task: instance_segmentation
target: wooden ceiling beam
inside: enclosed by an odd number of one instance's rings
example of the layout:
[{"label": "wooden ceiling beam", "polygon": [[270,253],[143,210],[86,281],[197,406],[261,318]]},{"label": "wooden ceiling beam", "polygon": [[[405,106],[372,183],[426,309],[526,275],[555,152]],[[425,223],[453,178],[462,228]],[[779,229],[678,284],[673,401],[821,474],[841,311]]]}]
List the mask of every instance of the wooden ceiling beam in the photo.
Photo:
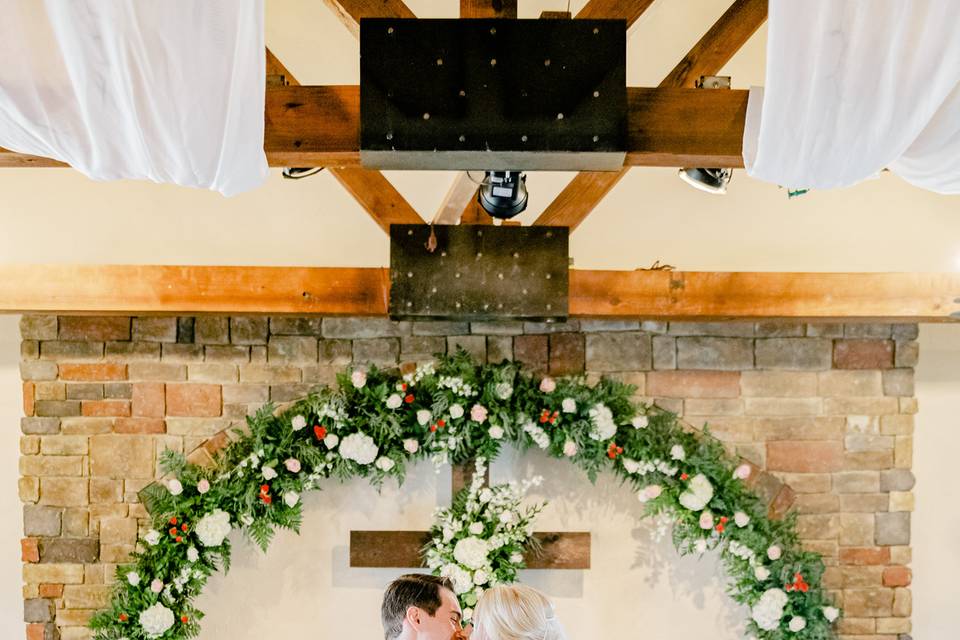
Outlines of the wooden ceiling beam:
[{"label": "wooden ceiling beam", "polygon": [[517,18],[517,0],[460,0],[460,18]]},{"label": "wooden ceiling beam", "polygon": [[[570,270],[570,316],[578,317],[695,320],[744,320],[765,319],[833,321],[938,322],[960,320],[960,273],[810,273],[623,271]],[[191,313],[304,314],[386,316],[389,297],[389,274],[382,268],[71,265],[0,265],[0,313],[74,313],[97,314],[130,313],[163,314]]]},{"label": "wooden ceiling beam", "polygon": [[654,0],[590,0],[576,15],[576,19],[626,19],[628,28],[637,21]]},{"label": "wooden ceiling beam", "polygon": [[[742,167],[741,148],[748,92],[744,90],[707,91],[688,89],[634,88],[627,89],[628,105],[627,166],[695,166]],[[266,92],[265,150],[270,166],[289,167],[359,167],[359,86],[336,86],[270,86]],[[27,159],[21,154],[0,150],[0,167],[35,166],[64,166],[49,159]]]},{"label": "wooden ceiling beam", "polygon": [[[351,195],[354,199],[370,216],[376,224],[389,234],[390,224],[420,224],[424,221],[404,197],[380,171],[358,167],[330,167],[329,172]],[[279,78],[281,85],[299,86],[299,83],[293,75],[271,51],[267,48],[267,66],[268,84],[271,78]]]},{"label": "wooden ceiling beam", "polygon": [[708,75],[716,75],[742,47],[767,19],[768,0],[736,0],[661,83],[660,87],[694,87],[701,76]]},{"label": "wooden ceiling beam", "polygon": [[[717,74],[722,68],[767,19],[767,0],[736,0],[730,7],[659,85],[660,89],[686,87],[693,87],[700,76]],[[624,170],[613,172],[579,172],[535,221],[534,225],[555,225],[568,226],[573,230],[586,218],[626,174],[632,164],[648,164],[654,166],[683,166],[742,167],[742,160],[739,149],[736,156],[721,164],[704,164],[700,158],[687,158],[685,162],[677,155],[659,158],[655,152],[642,159],[628,157]],[[718,127],[730,124],[731,113],[722,113]],[[631,112],[642,105],[630,104]],[[593,0],[587,7],[595,3],[604,4],[600,0]],[[743,120],[739,120],[741,133]],[[701,130],[698,134],[710,134]],[[670,164],[661,164],[659,159]]]},{"label": "wooden ceiling beam", "polygon": [[326,5],[333,11],[348,30],[359,38],[359,22],[362,17],[379,18],[415,18],[416,16],[402,0],[322,0]]}]

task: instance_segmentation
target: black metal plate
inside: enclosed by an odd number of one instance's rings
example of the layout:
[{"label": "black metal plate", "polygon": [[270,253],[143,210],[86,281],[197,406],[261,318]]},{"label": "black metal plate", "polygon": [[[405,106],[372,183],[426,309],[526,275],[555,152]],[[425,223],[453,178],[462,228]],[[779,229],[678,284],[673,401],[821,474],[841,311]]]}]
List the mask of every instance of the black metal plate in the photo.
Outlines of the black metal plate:
[{"label": "black metal plate", "polygon": [[429,225],[391,225],[391,240],[389,313],[393,319],[450,319],[476,321],[499,319],[520,319],[534,321],[564,321],[568,314],[568,227],[513,227],[478,225],[453,226],[439,225],[434,227],[438,247],[431,253],[424,247],[431,233]]},{"label": "black metal plate", "polygon": [[413,169],[616,170],[622,168],[626,147],[626,26],[624,20],[601,20],[391,19],[361,19],[361,160],[364,165],[381,168]]}]

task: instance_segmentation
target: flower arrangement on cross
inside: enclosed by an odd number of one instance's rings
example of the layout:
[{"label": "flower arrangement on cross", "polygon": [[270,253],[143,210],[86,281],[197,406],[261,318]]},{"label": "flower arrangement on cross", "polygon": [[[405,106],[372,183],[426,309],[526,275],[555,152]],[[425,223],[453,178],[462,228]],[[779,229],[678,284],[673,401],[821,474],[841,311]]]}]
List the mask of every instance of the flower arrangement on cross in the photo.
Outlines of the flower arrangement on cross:
[{"label": "flower arrangement on cross", "polygon": [[[144,489],[142,496],[154,522],[127,564],[119,567],[110,604],[90,620],[99,640],[178,640],[197,636],[202,613],[193,604],[211,574],[230,566],[230,533],[238,529],[266,551],[278,527],[300,531],[303,494],[332,479],[367,478],[378,486],[389,478],[403,480],[407,466],[426,457],[439,465],[477,460],[481,466],[496,458],[504,444],[537,449],[578,465],[592,481],[602,470],[614,473],[634,490],[647,515],[672,521],[673,543],[682,555],[719,551],[730,579],[728,592],[735,601],[751,608],[747,632],[759,640],[823,640],[834,637],[833,623],[840,615],[819,582],[825,568],[820,555],[801,549],[793,515],[779,520],[769,518],[763,501],[749,488],[750,465],[738,464],[710,434],[685,429],[674,413],[633,401],[634,387],[606,378],[591,386],[581,378],[535,378],[510,362],[480,365],[462,351],[402,375],[395,370],[357,369],[339,375],[336,388],[322,387],[280,412],[269,404],[251,416],[209,468],[191,464],[180,454],[165,451],[161,461],[167,480]],[[450,577],[469,607],[486,586],[515,580],[531,541],[533,520],[543,505],[521,506],[530,482],[486,488],[476,477],[447,510],[439,511],[423,558],[429,568]]]}]

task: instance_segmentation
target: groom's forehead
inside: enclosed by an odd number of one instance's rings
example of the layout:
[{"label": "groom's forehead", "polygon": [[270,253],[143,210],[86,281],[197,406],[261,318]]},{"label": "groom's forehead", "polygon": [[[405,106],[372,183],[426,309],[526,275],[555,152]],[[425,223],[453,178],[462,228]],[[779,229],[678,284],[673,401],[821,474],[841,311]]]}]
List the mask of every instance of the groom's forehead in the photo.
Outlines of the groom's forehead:
[{"label": "groom's forehead", "polygon": [[451,609],[451,610],[459,613],[461,609],[458,598],[451,589],[443,588],[441,590],[441,597]]}]

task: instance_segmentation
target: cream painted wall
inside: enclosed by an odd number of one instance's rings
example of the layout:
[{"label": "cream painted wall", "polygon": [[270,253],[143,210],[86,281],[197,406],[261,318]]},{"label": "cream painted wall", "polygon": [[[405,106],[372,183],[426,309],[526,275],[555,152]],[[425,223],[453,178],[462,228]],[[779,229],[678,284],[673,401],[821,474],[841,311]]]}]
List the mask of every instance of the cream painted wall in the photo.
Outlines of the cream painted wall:
[{"label": "cream painted wall", "polygon": [[[691,190],[666,169],[633,169],[572,237],[571,248],[578,267],[631,269],[661,260],[686,270],[951,271],[960,269],[960,201],[919,191],[890,176],[843,191],[813,193],[792,201],[777,187],[754,182],[738,171],[727,197],[713,197]],[[282,181],[276,171],[263,189],[229,200],[211,193],[140,183],[95,184],[68,170],[8,170],[0,172],[0,263],[127,263],[374,266],[388,262],[388,244],[380,231],[327,173],[299,182]],[[431,508],[449,497],[448,480],[425,466],[417,469],[402,491],[388,486],[381,496],[359,484],[337,486],[309,499],[304,536],[283,536],[266,557],[240,546],[230,578],[214,580],[202,603],[208,612],[205,639],[303,634],[314,636],[320,626],[376,638],[378,596],[392,572],[347,569],[346,546],[350,528],[423,527],[429,522]],[[667,543],[651,544],[646,525],[636,524],[636,500],[603,480],[594,489],[567,468],[535,456],[509,456],[494,466],[495,480],[536,472],[551,478],[545,493],[554,502],[542,518],[542,527],[589,528],[595,536],[594,570],[582,573],[525,576],[556,598],[573,637],[588,638],[599,623],[643,624],[648,637],[686,636],[734,639],[740,614],[727,604],[711,561],[678,560]],[[914,521],[915,627],[919,637],[945,637],[954,627],[949,602],[960,559],[954,543],[959,517],[938,507],[952,504],[955,460],[960,453],[960,436],[954,427],[960,395],[960,326],[923,326],[917,388],[921,410],[916,440],[917,508]],[[21,633],[19,540],[21,527],[16,491],[20,390],[16,317],[0,317],[0,421],[9,426],[0,435],[0,550],[0,630]],[[313,0],[270,0],[267,42],[303,83],[357,83],[357,43],[320,3]],[[629,83],[655,85],[729,3],[725,0],[689,0],[683,3],[655,2],[630,33]],[[423,216],[430,217],[449,186],[450,174],[389,172],[389,177]],[[760,31],[726,68],[739,88],[763,82],[764,31]],[[532,221],[571,177],[568,173],[530,175],[531,207],[522,219]],[[409,4],[421,17],[455,16],[455,1],[409,0]],[[521,1],[520,14],[529,18],[567,3]]]}]

